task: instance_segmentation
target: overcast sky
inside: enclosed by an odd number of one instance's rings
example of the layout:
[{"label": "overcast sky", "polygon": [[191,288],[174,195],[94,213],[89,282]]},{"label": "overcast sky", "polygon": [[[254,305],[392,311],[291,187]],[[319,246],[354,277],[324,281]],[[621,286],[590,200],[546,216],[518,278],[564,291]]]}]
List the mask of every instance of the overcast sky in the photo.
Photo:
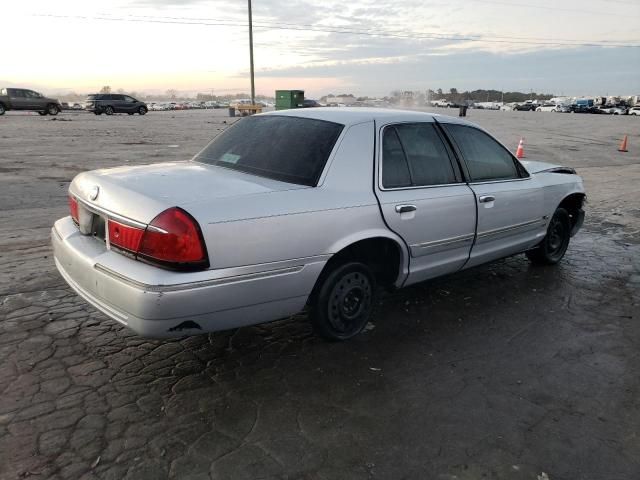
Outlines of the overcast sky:
[{"label": "overcast sky", "polygon": [[[396,89],[404,90],[493,88],[499,90],[549,92],[557,95],[640,94],[640,0],[320,0],[254,0],[254,39],[257,93],[272,94],[275,88],[299,88],[307,91],[307,96],[351,92],[362,95],[385,95]],[[248,33],[246,25],[246,0],[22,0],[3,3],[3,46],[0,67],[0,83],[31,86],[50,92],[72,89],[81,92],[96,91],[103,85],[137,91],[162,92],[171,88],[188,92],[205,91],[220,94],[248,90]]]}]

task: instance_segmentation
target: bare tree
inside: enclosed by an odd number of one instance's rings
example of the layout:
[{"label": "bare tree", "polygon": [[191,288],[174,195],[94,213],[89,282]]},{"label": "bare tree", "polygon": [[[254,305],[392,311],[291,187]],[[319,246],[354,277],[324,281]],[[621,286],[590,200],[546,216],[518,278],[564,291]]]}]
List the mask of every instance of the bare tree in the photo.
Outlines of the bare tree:
[{"label": "bare tree", "polygon": [[100,89],[100,93],[107,94],[111,93],[112,90],[110,86],[103,86],[101,90]]}]

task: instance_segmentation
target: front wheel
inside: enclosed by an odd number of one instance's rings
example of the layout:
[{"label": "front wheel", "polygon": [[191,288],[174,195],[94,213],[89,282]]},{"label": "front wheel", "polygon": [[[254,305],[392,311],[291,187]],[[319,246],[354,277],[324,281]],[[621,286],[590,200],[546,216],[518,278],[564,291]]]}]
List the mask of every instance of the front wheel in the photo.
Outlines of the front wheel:
[{"label": "front wheel", "polygon": [[546,235],[540,244],[532,250],[526,252],[527,256],[532,263],[546,265],[556,265],[564,256],[569,244],[571,233],[571,221],[568,212],[562,208],[558,208],[555,212],[549,223]]},{"label": "front wheel", "polygon": [[319,287],[311,303],[310,318],[315,331],[321,336],[328,340],[339,341],[350,339],[362,331],[372,315],[375,304],[376,290],[376,281],[371,269],[365,264],[358,262],[348,262],[336,266],[325,276],[321,277]]},{"label": "front wheel", "polygon": [[5,107],[1,102],[0,105],[0,116],[5,114],[5,110],[6,111]]},{"label": "front wheel", "polygon": [[138,110],[139,115],[145,115],[147,112],[147,108],[143,107],[145,106],[140,106]]},{"label": "front wheel", "polygon": [[46,113],[53,116],[57,115],[59,113],[59,109],[56,105],[52,104],[51,104],[49,105],[48,105]]},{"label": "front wheel", "polygon": [[38,111],[38,114],[42,116],[46,116],[47,115],[47,111]]}]

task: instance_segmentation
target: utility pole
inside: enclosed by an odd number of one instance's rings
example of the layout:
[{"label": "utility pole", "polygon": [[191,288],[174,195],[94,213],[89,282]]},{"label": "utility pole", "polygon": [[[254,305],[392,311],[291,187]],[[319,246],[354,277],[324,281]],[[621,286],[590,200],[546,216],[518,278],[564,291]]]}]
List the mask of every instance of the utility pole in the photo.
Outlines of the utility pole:
[{"label": "utility pole", "polygon": [[248,9],[249,31],[249,37],[250,59],[250,65],[251,87],[251,104],[255,106],[255,95],[254,72],[253,47],[252,19],[252,7],[251,0],[248,0]]}]

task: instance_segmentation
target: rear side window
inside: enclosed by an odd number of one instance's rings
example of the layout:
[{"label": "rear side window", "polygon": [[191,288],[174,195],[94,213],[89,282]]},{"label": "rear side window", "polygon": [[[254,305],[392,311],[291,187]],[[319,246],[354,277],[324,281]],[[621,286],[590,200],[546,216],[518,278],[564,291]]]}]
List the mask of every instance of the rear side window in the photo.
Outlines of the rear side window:
[{"label": "rear side window", "polygon": [[9,95],[10,97],[17,98],[25,98],[25,93],[23,90],[17,89],[8,89]]},{"label": "rear side window", "polygon": [[407,187],[412,185],[407,161],[395,127],[385,129],[383,137],[382,183],[384,188],[398,188]]},{"label": "rear side window", "polygon": [[401,124],[385,128],[383,137],[382,182],[384,188],[400,188],[410,186],[430,186],[457,183],[456,177],[449,152],[436,130],[435,124],[427,123],[418,123],[416,124]]},{"label": "rear side window", "polygon": [[96,100],[100,99],[100,95],[94,95],[92,94],[87,96],[87,100]]},{"label": "rear side window", "polygon": [[194,160],[203,163],[220,166],[286,182],[312,186],[316,185],[332,150],[343,128],[341,124],[313,119],[283,116],[270,115],[250,117],[241,119],[211,142]]},{"label": "rear side window", "polygon": [[519,172],[514,159],[506,149],[489,135],[475,128],[469,126],[448,124],[445,129],[457,146],[464,159],[469,171],[470,178],[472,182],[498,180],[515,179],[520,177]]}]

